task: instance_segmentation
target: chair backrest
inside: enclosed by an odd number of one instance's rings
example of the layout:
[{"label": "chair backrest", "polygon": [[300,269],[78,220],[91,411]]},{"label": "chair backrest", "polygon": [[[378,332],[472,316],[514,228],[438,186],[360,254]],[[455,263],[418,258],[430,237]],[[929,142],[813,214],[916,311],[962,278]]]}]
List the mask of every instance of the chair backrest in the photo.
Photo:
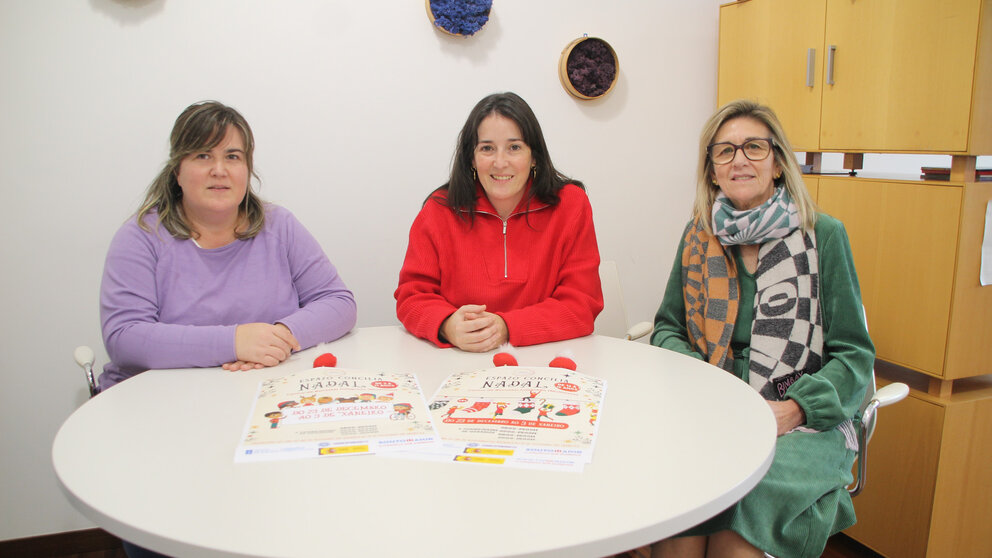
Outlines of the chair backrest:
[{"label": "chair backrest", "polygon": [[617,266],[615,261],[602,261],[600,265],[599,270],[604,300],[604,309],[595,320],[594,329],[594,334],[620,338],[624,338],[627,333],[628,326],[625,307],[622,294]]}]

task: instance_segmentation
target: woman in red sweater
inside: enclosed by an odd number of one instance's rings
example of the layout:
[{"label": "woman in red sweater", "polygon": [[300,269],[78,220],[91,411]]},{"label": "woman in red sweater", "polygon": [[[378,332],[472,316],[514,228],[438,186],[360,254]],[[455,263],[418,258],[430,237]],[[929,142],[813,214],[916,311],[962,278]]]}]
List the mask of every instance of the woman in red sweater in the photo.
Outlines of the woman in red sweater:
[{"label": "woman in red sweater", "polygon": [[411,227],[408,249],[395,294],[398,318],[411,333],[443,347],[454,346],[466,351],[485,352],[506,343],[521,346],[591,335],[595,318],[604,306],[598,271],[600,261],[590,205],[581,182],[569,179],[553,167],[539,122],[527,102],[512,92],[487,96],[475,106],[460,132],[449,181],[431,194]]}]

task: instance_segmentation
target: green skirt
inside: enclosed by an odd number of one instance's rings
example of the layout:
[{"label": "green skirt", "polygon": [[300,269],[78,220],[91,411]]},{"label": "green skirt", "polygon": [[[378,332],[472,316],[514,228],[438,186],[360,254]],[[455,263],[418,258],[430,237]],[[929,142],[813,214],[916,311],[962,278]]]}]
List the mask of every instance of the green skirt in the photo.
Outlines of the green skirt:
[{"label": "green skirt", "polygon": [[838,429],[814,433],[794,432],[778,438],[773,462],[768,472],[755,488],[737,503],[713,518],[680,534],[684,536],[710,535],[723,530],[734,531],[760,550],[781,558],[815,558],[821,555],[829,537],[854,524],[856,520],[852,500],[846,488],[853,480],[851,469],[856,454],[845,447],[845,438]]}]

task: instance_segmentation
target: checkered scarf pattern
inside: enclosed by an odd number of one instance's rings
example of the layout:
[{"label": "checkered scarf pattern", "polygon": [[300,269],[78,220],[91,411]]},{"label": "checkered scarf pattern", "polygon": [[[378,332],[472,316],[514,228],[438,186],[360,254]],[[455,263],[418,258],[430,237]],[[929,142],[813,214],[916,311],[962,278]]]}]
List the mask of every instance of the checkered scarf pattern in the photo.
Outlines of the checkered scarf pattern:
[{"label": "checkered scarf pattern", "polygon": [[[759,264],[755,275],[757,286],[750,350],[749,384],[768,400],[782,400],[788,387],[802,375],[818,371],[822,365],[823,337],[819,298],[818,261],[814,234],[797,228],[784,238],[768,240],[759,248]],[[734,257],[728,257],[718,238],[706,232],[697,217],[686,228],[682,258],[682,278],[687,327],[690,343],[712,364],[731,372],[733,355],[730,345],[739,305],[738,274]]]},{"label": "checkered scarf pattern", "polygon": [[784,238],[799,226],[799,218],[798,211],[785,187],[776,187],[772,196],[760,206],[746,210],[737,210],[727,196],[720,192],[714,201],[712,209],[712,217],[713,229],[723,245],[758,244],[764,243],[772,239]]},{"label": "checkered scarf pattern", "polygon": [[683,293],[687,327],[690,343],[712,364],[732,372],[732,353],[730,344],[738,308],[739,299],[736,264],[734,259],[727,257],[719,240],[704,229],[701,220],[697,217],[686,227],[681,262]]},{"label": "checkered scarf pattern", "polygon": [[818,372],[822,366],[823,342],[822,319],[819,303],[819,285],[818,262],[814,233],[797,229],[785,238],[764,243],[759,249],[758,266],[755,276],[757,285],[755,300],[755,316],[751,332],[749,382],[766,400],[782,400],[788,387],[803,375]]}]

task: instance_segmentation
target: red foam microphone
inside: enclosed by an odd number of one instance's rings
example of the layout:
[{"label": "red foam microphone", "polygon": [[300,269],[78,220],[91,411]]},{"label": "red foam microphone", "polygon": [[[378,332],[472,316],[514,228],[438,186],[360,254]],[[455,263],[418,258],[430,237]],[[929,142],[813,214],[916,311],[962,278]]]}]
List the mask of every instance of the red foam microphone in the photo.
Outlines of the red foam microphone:
[{"label": "red foam microphone", "polygon": [[493,357],[493,364],[498,367],[501,366],[517,366],[518,364],[517,359],[511,354],[507,352],[496,353]]},{"label": "red foam microphone", "polygon": [[574,360],[568,357],[569,356],[559,355],[550,361],[549,366],[554,367],[569,369],[576,372],[577,366]]},{"label": "red foam microphone", "polygon": [[324,353],[316,358],[313,362],[313,368],[328,367],[332,368],[336,367],[337,362],[337,358],[334,354],[330,353]]}]

